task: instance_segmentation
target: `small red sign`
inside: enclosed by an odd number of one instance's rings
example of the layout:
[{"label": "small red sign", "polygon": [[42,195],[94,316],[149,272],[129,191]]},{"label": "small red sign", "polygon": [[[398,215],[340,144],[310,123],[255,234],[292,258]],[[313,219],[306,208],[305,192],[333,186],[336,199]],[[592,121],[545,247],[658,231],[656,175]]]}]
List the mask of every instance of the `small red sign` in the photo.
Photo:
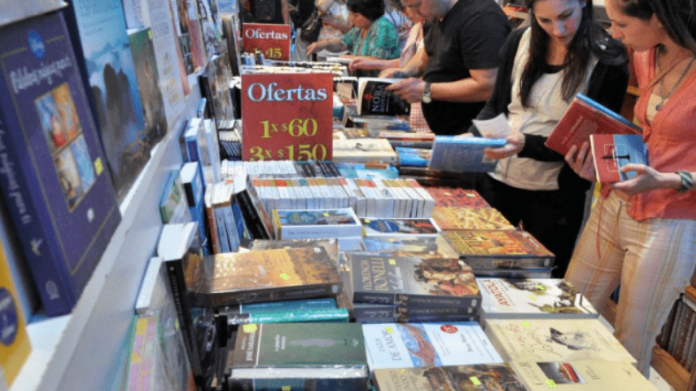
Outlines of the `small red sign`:
[{"label": "small red sign", "polygon": [[455,333],[458,331],[457,327],[453,325],[443,325],[442,327],[441,325],[441,330],[446,333],[454,334]]},{"label": "small red sign", "polygon": [[288,61],[290,59],[291,41],[291,29],[290,25],[269,24],[249,24],[245,23],[242,30],[243,44],[244,51],[248,53],[253,53],[256,48],[268,59]]},{"label": "small red sign", "polygon": [[323,74],[258,74],[242,75],[243,161],[272,160],[332,160],[333,120],[332,116],[333,98],[333,75],[329,73]]}]

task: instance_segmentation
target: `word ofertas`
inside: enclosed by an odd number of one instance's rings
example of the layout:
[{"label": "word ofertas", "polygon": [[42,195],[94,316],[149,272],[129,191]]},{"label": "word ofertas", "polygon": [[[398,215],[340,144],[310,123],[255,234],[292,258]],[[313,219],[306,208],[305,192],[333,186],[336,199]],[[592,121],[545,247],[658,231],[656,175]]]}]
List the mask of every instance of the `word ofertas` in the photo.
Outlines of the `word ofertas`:
[{"label": "word ofertas", "polygon": [[277,83],[273,82],[266,86],[260,83],[255,83],[251,85],[247,91],[248,96],[253,102],[268,101],[292,101],[296,100],[303,101],[319,101],[326,100],[328,96],[326,89],[303,89],[302,85],[300,85],[296,88],[292,89],[277,89]]},{"label": "word ofertas", "polygon": [[287,33],[282,33],[274,31],[265,32],[258,28],[254,29],[249,28],[245,32],[245,37],[253,39],[287,39],[289,38]]}]

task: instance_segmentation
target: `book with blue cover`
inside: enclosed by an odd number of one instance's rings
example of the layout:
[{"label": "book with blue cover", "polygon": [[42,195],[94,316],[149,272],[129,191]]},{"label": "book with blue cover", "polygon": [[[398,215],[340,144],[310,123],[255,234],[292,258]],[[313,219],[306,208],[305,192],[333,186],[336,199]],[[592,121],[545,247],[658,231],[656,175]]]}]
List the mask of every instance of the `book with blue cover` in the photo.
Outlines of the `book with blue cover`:
[{"label": "book with blue cover", "polygon": [[427,149],[414,148],[402,147],[395,147],[395,151],[397,152],[400,166],[405,166],[426,167],[430,158],[431,150]]},{"label": "book with blue cover", "polygon": [[50,316],[69,313],[89,280],[120,221],[120,213],[84,87],[63,16],[59,13],[28,20],[5,27],[0,32],[0,40],[3,44],[0,50],[0,90],[5,92],[0,97],[0,189],[22,248],[24,257],[29,265],[46,313]]},{"label": "book with blue cover", "polygon": [[498,160],[488,159],[484,154],[485,148],[498,148],[502,147],[506,144],[506,140],[501,138],[462,137],[445,136],[436,136],[429,164],[429,170],[448,172],[489,172],[494,170]]},{"label": "book with blue cover", "polygon": [[624,181],[635,178],[636,172],[630,171],[625,173],[620,170],[627,164],[638,164],[649,165],[648,150],[647,146],[643,141],[642,135],[630,134],[592,134],[590,138],[591,150],[593,155],[597,181],[601,183],[615,183]]}]

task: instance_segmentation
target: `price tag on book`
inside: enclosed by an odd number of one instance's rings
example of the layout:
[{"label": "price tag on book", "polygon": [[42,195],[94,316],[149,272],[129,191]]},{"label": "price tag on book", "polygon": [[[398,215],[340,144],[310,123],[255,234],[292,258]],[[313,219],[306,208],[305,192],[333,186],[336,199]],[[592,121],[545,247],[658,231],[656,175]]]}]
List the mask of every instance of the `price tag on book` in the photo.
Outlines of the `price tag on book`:
[{"label": "price tag on book", "polygon": [[547,385],[551,388],[553,388],[557,387],[557,385],[554,380],[550,379],[547,379],[546,381]]},{"label": "price tag on book", "polygon": [[288,61],[290,59],[291,37],[291,29],[289,25],[267,24],[254,24],[244,23],[242,32],[243,36],[243,50],[248,53],[253,53],[256,48],[268,59]]},{"label": "price tag on book", "polygon": [[331,160],[333,144],[332,133],[333,77],[330,73],[309,74],[254,74],[242,76],[242,85],[243,149],[242,158],[246,161],[287,160]]},{"label": "price tag on book", "polygon": [[471,377],[469,378],[474,386],[480,386],[482,384],[478,378],[476,377]]}]

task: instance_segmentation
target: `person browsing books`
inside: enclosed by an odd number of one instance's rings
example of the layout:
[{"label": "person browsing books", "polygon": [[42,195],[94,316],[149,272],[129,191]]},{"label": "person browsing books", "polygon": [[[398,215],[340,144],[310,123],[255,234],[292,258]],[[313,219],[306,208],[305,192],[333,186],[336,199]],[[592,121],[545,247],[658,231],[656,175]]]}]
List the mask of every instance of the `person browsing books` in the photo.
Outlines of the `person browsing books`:
[{"label": "person browsing books", "polygon": [[[566,278],[580,290],[598,310],[605,308],[607,298],[620,283],[621,287],[615,325],[615,335],[638,361],[638,369],[648,376],[653,346],[673,303],[688,284],[696,263],[696,192],[693,186],[693,177],[696,170],[696,102],[692,94],[696,86],[696,13],[693,2],[688,0],[607,0],[605,6],[612,25],[613,36],[635,51],[632,61],[641,93],[633,110],[649,152],[649,165],[628,164],[621,171],[634,173],[636,178],[612,185],[602,185],[602,197],[592,211],[574,252]],[[595,176],[592,158],[587,143],[578,148],[574,145],[566,156],[566,160],[578,174],[591,181]]]},{"label": "person browsing books", "polygon": [[325,49],[332,52],[338,52],[348,50],[352,56],[366,56],[384,59],[393,59],[399,56],[398,36],[394,24],[383,16],[385,7],[382,0],[348,0],[347,5],[349,12],[349,21],[353,22],[354,27],[342,37],[338,37],[314,43],[307,48],[308,55]]},{"label": "person browsing books", "polygon": [[[628,82],[627,55],[625,49],[593,21],[592,0],[527,0],[532,27],[513,31],[501,51],[502,60],[493,94],[477,117],[483,121],[504,113],[512,131],[504,148],[486,149],[486,157],[500,160],[494,172],[477,176],[476,188],[486,200],[514,225],[521,225],[556,256],[553,277],[564,277],[584,216],[585,194],[591,183],[579,177],[564,160],[564,156],[546,147],[544,143],[578,92],[582,92],[615,111],[621,108]],[[472,125],[471,132],[478,135],[478,129]]]},{"label": "person browsing books", "polygon": [[424,25],[424,45],[405,66],[381,72],[380,77],[404,77],[408,78],[389,87],[401,97],[411,103],[422,102],[422,109],[428,125],[437,135],[457,135],[465,132],[492,92],[499,62],[498,53],[511,29],[510,24],[498,4],[491,0],[401,0],[404,6],[415,11],[428,21]]}]

